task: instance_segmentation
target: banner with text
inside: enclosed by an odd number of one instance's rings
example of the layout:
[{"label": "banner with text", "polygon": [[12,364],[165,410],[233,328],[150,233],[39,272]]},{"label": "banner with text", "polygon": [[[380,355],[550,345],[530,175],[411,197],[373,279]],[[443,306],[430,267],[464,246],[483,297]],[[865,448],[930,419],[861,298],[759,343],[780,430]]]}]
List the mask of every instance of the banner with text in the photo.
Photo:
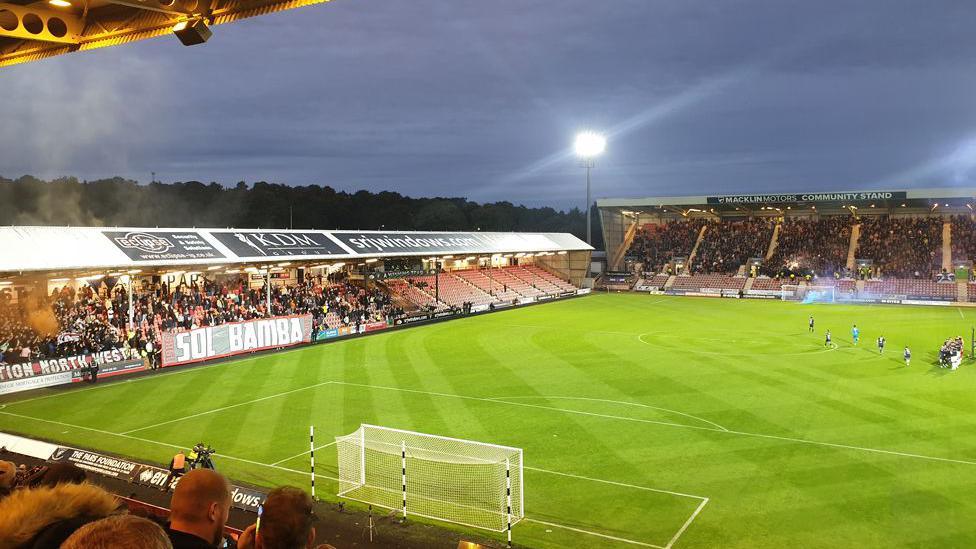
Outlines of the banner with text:
[{"label": "banner with text", "polygon": [[165,367],[202,361],[257,351],[291,346],[311,342],[312,322],[312,315],[279,317],[234,323],[179,332],[165,332],[162,338],[162,365]]},{"label": "banner with text", "polygon": [[707,197],[707,204],[758,204],[781,203],[814,202],[849,202],[879,200],[903,200],[907,198],[907,191],[869,191],[863,192],[812,193],[740,195],[712,196]]},{"label": "banner with text", "polygon": [[239,257],[266,257],[270,256],[285,257],[312,256],[344,255],[349,253],[338,245],[324,232],[215,232],[210,233],[222,244]]},{"label": "banner with text", "polygon": [[39,360],[27,363],[13,364],[0,364],[0,383],[16,380],[61,373],[86,370],[94,365],[98,365],[101,372],[115,372],[120,370],[133,368],[135,363],[142,364],[141,358],[133,351],[122,348],[118,348],[96,353],[52,359]]},{"label": "banner with text", "polygon": [[197,231],[145,231],[103,231],[104,235],[121,251],[134,261],[157,261],[180,260],[216,259],[225,258],[224,254],[219,251],[202,237]]}]

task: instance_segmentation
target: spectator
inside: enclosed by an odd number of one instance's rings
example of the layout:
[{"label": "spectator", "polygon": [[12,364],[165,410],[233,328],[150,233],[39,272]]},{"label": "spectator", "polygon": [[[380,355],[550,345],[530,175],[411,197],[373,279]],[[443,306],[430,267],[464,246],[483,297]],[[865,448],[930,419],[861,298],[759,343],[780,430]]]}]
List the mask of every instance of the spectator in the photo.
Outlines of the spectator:
[{"label": "spectator", "polygon": [[8,495],[13,488],[16,481],[17,468],[14,463],[7,461],[0,461],[0,499],[1,499]]},{"label": "spectator", "polygon": [[881,275],[902,278],[918,278],[931,279],[933,274],[939,272],[941,268],[942,231],[943,221],[942,217],[892,218],[885,215],[872,218],[866,217],[861,218],[861,232],[858,244],[857,258],[872,259]]},{"label": "spectator", "polygon": [[697,273],[734,273],[752,257],[764,257],[767,251],[775,224],[771,218],[751,218],[744,220],[710,224],[695,256],[693,270]]},{"label": "spectator", "polygon": [[170,523],[167,533],[175,549],[213,549],[220,543],[229,514],[231,502],[230,487],[226,479],[220,474],[208,469],[198,469],[190,472],[181,478],[173,494],[170,504],[171,508]]},{"label": "spectator", "polygon": [[[313,503],[309,495],[301,489],[293,487],[279,487],[269,493],[263,507],[263,515],[260,522],[260,530],[254,524],[244,532],[238,542],[239,549],[294,549],[315,547],[316,531],[314,525],[316,517],[313,511]],[[332,547],[323,544],[320,548]]]},{"label": "spectator", "polygon": [[61,545],[61,549],[172,549],[173,547],[163,528],[156,523],[148,519],[131,515],[115,515],[87,524],[76,531]]},{"label": "spectator", "polygon": [[73,533],[85,524],[104,518],[118,512],[118,503],[114,496],[99,487],[86,483],[78,484],[60,483],[56,485],[16,490],[0,501],[0,546],[39,549],[56,549]]},{"label": "spectator", "polygon": [[672,262],[675,257],[688,257],[693,248],[701,229],[705,224],[705,220],[700,218],[674,220],[660,225],[648,224],[637,231],[626,255],[643,264],[643,272],[650,273],[662,272],[666,264]]},{"label": "spectator", "polygon": [[848,216],[833,216],[816,219],[786,218],[780,225],[776,247],[772,257],[764,263],[763,273],[771,277],[788,278],[790,274],[803,275],[811,273],[821,276],[840,276],[845,272],[852,228],[852,218]]}]

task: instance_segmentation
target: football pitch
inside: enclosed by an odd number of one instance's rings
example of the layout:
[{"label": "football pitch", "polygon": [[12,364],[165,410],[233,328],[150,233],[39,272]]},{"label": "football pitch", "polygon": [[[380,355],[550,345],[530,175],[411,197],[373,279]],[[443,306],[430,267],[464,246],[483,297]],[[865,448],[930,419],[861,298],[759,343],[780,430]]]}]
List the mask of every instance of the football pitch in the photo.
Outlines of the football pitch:
[{"label": "football pitch", "polygon": [[[532,547],[780,548],[787,547],[976,547],[976,370],[968,358],[957,372],[935,366],[939,345],[949,336],[964,335],[967,349],[976,308],[821,305],[761,301],[683,298],[628,294],[601,294],[123,381],[1,400],[0,429],[162,463],[176,450],[203,441],[217,448],[217,467],[232,478],[264,486],[308,484],[308,429],[316,426],[317,495],[335,498],[337,473],[334,436],[350,433],[365,423],[524,448],[526,520],[514,528],[515,544]],[[853,346],[849,330],[855,322],[861,330],[861,345]],[[901,355],[907,344],[914,358],[907,369]],[[884,355],[874,342],[882,334],[888,341]],[[832,330],[834,346],[824,346],[824,330]],[[815,315],[816,332],[807,332],[807,317]]]}]

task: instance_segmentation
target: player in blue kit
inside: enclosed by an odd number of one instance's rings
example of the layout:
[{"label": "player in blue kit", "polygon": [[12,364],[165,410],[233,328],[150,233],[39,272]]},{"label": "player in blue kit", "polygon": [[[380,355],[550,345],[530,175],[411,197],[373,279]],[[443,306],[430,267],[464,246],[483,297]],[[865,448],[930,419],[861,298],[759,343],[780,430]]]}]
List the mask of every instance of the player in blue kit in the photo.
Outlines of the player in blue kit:
[{"label": "player in blue kit", "polygon": [[859,342],[859,330],[856,324],[854,325],[853,325],[851,333],[852,337],[853,343],[856,346]]}]

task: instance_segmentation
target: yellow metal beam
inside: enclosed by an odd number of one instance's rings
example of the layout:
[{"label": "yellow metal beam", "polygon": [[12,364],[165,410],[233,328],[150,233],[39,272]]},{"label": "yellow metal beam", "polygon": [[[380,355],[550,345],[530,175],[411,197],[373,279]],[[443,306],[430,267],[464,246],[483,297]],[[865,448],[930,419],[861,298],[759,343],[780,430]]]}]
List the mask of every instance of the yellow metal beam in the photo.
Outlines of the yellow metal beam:
[{"label": "yellow metal beam", "polygon": [[77,44],[84,28],[82,21],[72,13],[34,6],[24,6],[6,3],[0,3],[0,37],[64,44]]}]

